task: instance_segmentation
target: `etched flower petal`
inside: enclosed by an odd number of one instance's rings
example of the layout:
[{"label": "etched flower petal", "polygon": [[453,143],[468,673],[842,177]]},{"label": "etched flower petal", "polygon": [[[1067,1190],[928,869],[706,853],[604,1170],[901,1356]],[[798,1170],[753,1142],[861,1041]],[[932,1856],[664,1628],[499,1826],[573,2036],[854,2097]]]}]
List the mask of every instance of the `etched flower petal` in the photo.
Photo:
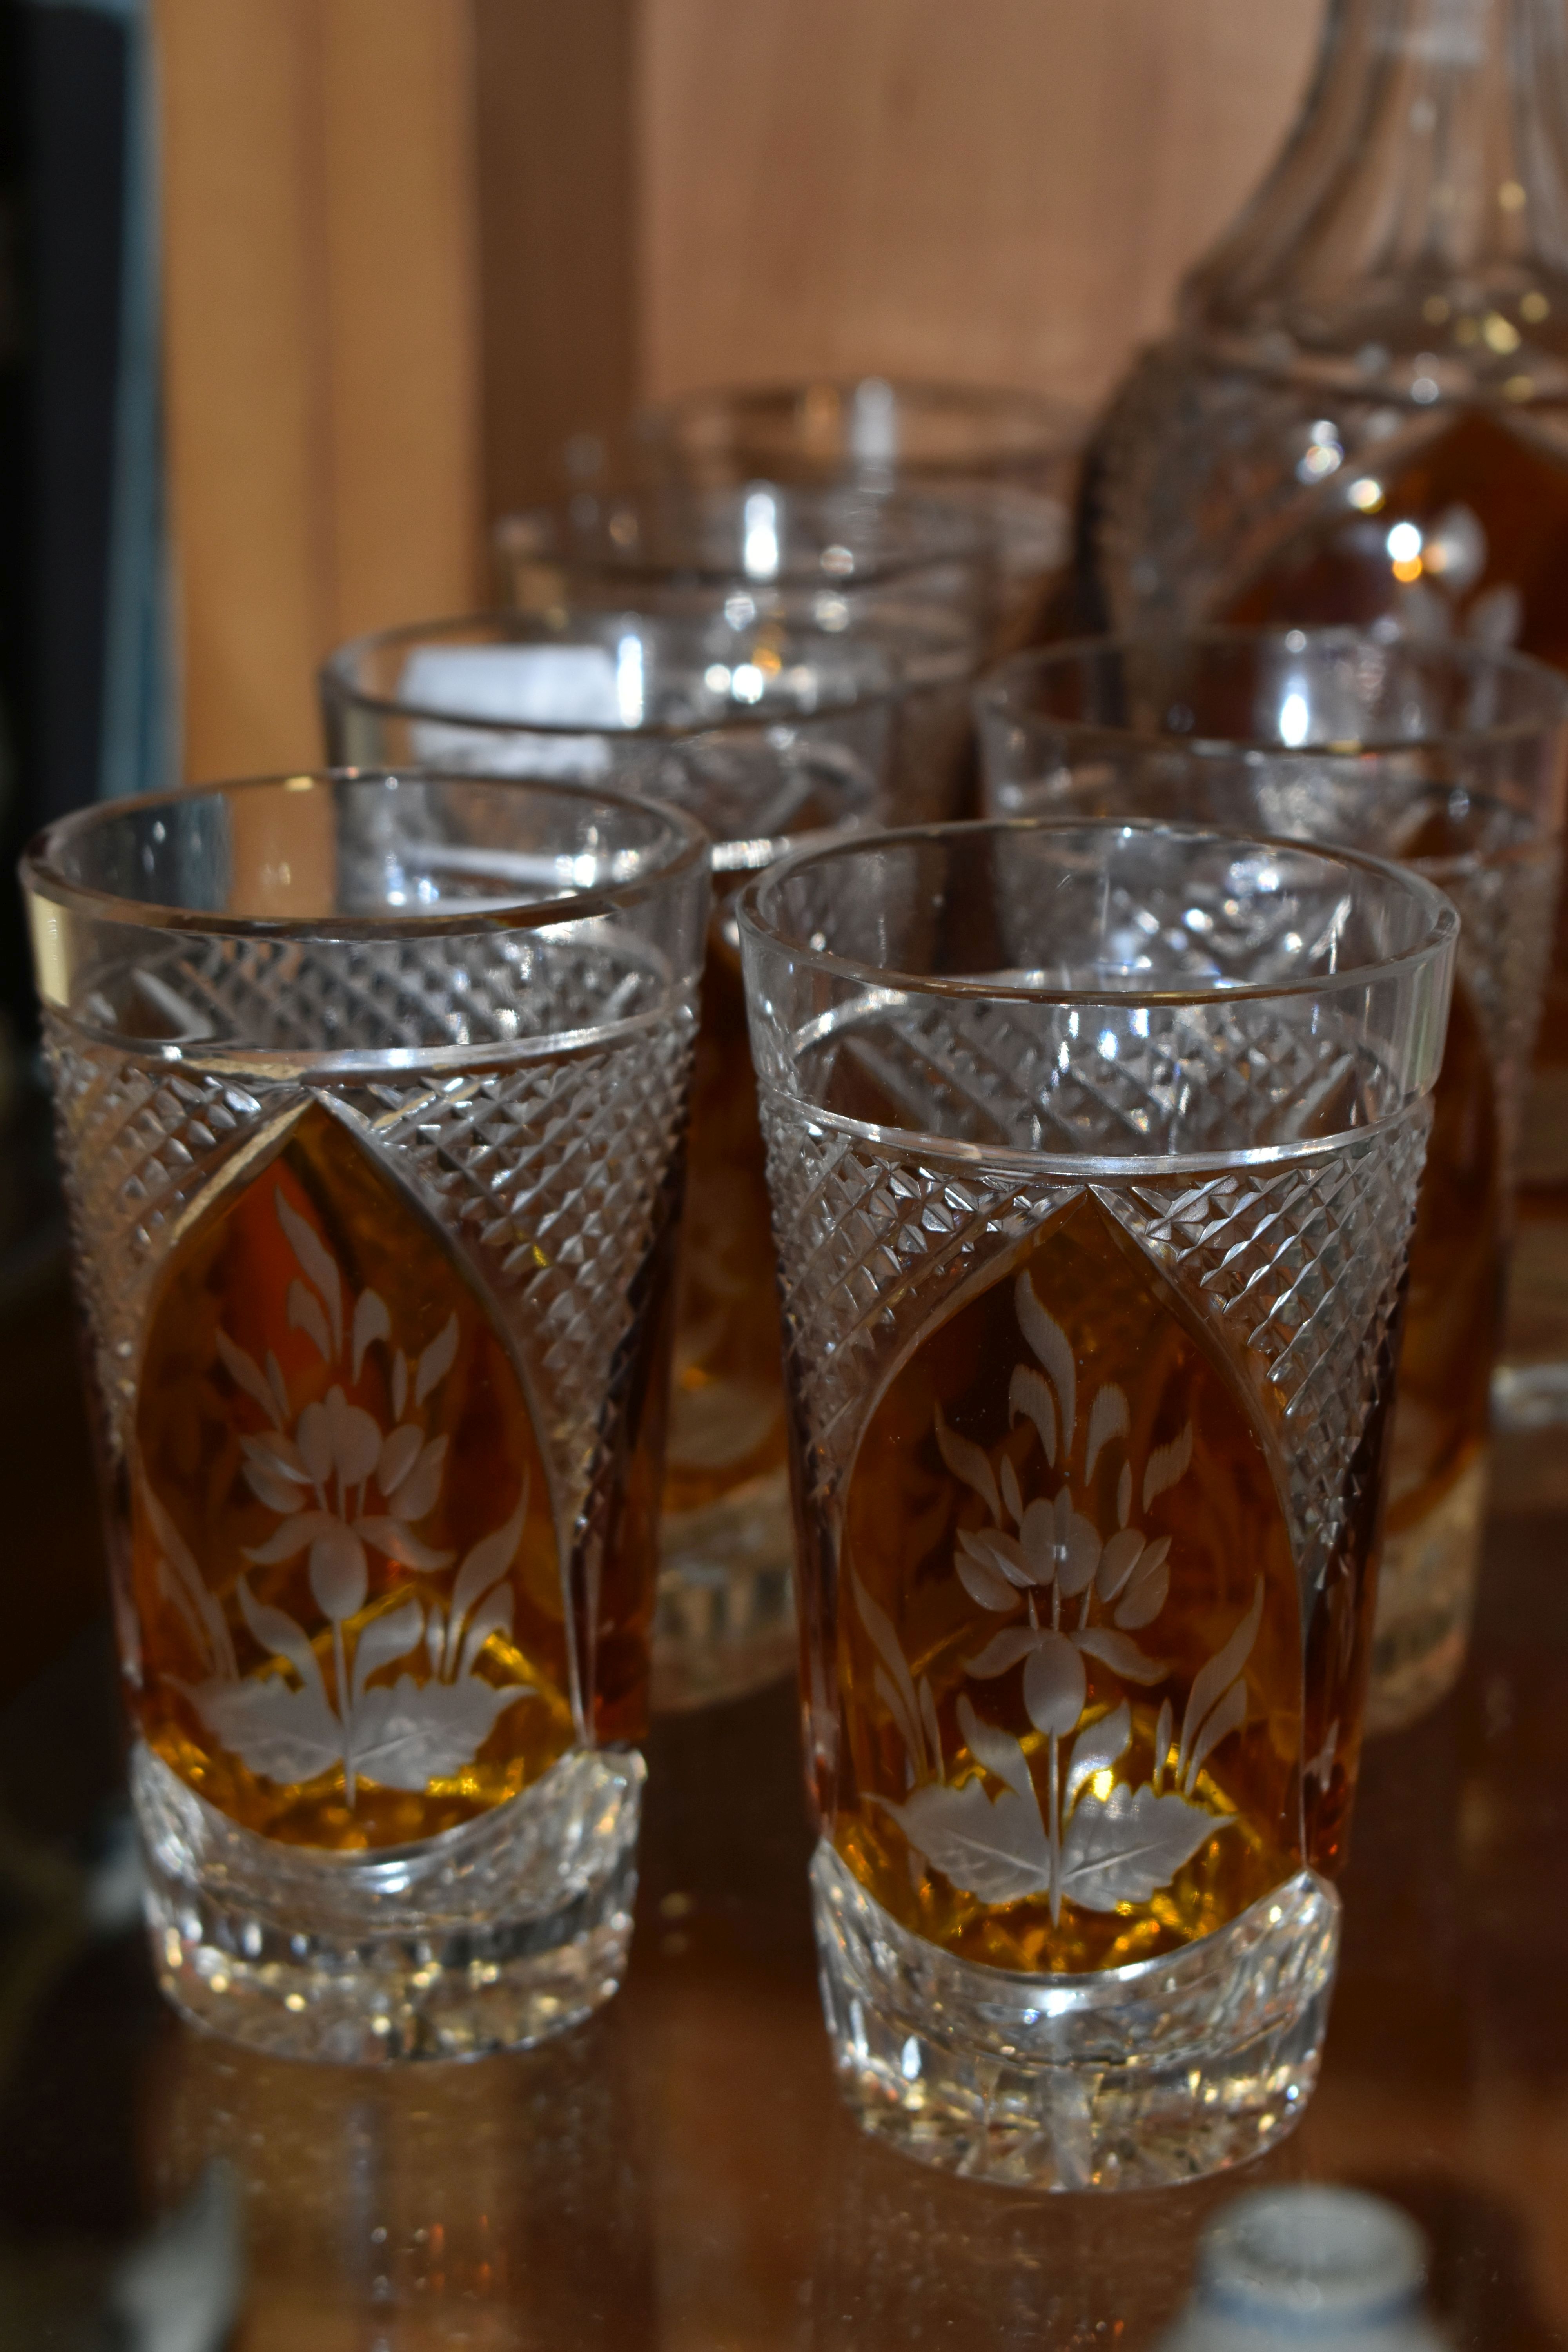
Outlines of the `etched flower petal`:
[{"label": "etched flower petal", "polygon": [[1050,1586],[1057,1573],[1056,1508],[1050,1501],[1037,1500],[1027,1507],[1021,1524],[1020,1538],[1033,1582],[1043,1587]]},{"label": "etched flower petal", "polygon": [[395,1516],[405,1520],[418,1520],[433,1508],[439,1496],[447,1444],[447,1438],[442,1434],[425,1446],[416,1465],[391,1499],[390,1507]]},{"label": "etched flower petal", "polygon": [[368,1412],[349,1403],[342,1387],[335,1385],[328,1394],[324,1407],[334,1468],[344,1489],[363,1484],[374,1471],[382,1450],[383,1435],[379,1424]]},{"label": "etched flower petal", "polygon": [[1111,1537],[1102,1550],[1095,1580],[1097,1591],[1101,1599],[1108,1601],[1114,1600],[1127,1582],[1143,1549],[1143,1538],[1139,1530],[1123,1528]]},{"label": "etched flower petal", "polygon": [[424,1440],[424,1433],[416,1424],[405,1424],[393,1430],[383,1446],[376,1468],[376,1480],[384,1496],[391,1497],[413,1467],[419,1455]]},{"label": "etched flower petal", "polygon": [[1056,1500],[1057,1578],[1061,1593],[1070,1598],[1082,1592],[1093,1579],[1100,1556],[1100,1540],[1094,1524],[1074,1507],[1068,1488],[1062,1488]]},{"label": "etched flower petal", "polygon": [[1037,1729],[1047,1735],[1063,1738],[1073,1731],[1082,1712],[1088,1686],[1083,1661],[1070,1640],[1058,1633],[1045,1632],[1026,1664],[1023,1680],[1025,1707]]},{"label": "etched flower petal", "polygon": [[329,1518],[311,1544],[309,1566],[310,1587],[318,1605],[328,1618],[340,1622],[353,1616],[363,1606],[368,1589],[368,1566],[363,1545],[351,1528],[336,1518]]}]

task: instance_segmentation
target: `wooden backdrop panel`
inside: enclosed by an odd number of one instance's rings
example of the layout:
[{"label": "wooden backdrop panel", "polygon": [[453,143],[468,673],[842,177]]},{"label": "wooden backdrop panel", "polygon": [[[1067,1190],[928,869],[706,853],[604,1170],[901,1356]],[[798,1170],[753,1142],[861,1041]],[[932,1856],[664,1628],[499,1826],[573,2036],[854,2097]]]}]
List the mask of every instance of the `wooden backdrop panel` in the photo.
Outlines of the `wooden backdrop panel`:
[{"label": "wooden backdrop panel", "polygon": [[164,168],[165,362],[170,461],[184,654],[185,772],[192,776],[308,765],[321,757],[312,671],[342,636],[395,619],[468,605],[479,577],[479,487],[475,203],[468,13],[461,0],[160,0],[158,23]]},{"label": "wooden backdrop panel", "polygon": [[655,394],[698,383],[868,370],[1045,384],[1093,399],[1108,388],[1136,342],[1163,324],[1178,274],[1237,208],[1268,160],[1300,100],[1322,0],[644,0],[642,287],[644,386]]}]

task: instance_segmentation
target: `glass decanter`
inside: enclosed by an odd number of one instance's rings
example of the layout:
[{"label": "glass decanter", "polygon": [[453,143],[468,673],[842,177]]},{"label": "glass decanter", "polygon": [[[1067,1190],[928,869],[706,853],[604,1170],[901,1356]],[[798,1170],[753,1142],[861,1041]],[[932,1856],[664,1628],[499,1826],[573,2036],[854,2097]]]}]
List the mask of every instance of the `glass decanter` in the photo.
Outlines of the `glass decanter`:
[{"label": "glass decanter", "polygon": [[[1121,632],[1221,621],[1286,625],[1342,622],[1511,646],[1568,670],[1568,14],[1561,0],[1330,0],[1318,64],[1300,118],[1260,190],[1181,288],[1176,331],[1141,357],[1110,404],[1091,455],[1082,518],[1089,596],[1099,621]],[[1561,917],[1521,1152],[1521,1212],[1500,1402],[1519,1423],[1568,1417],[1568,924]]]}]

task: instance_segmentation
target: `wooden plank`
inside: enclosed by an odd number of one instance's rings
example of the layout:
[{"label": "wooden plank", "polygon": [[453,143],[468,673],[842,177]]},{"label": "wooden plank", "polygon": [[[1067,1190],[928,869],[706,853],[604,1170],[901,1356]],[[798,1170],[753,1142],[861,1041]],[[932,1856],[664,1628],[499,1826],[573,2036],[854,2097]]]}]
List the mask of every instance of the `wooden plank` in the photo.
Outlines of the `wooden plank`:
[{"label": "wooden plank", "polygon": [[869,371],[1040,384],[1097,399],[1166,313],[1175,278],[1242,203],[1279,142],[1302,93],[1322,0],[1277,0],[1251,8],[1216,0],[645,0],[640,132],[644,162],[641,379],[654,396],[689,384]]},{"label": "wooden plank", "polygon": [[635,221],[640,182],[635,108],[639,0],[476,0],[486,490],[491,513],[560,491],[563,445],[574,436],[613,435],[635,400],[639,285]]},{"label": "wooden plank", "polygon": [[350,631],[470,602],[478,572],[478,408],[468,10],[460,0],[159,0],[165,256],[165,359],[172,495],[182,614],[186,772],[193,775],[300,767],[320,758],[312,671],[323,652]]}]

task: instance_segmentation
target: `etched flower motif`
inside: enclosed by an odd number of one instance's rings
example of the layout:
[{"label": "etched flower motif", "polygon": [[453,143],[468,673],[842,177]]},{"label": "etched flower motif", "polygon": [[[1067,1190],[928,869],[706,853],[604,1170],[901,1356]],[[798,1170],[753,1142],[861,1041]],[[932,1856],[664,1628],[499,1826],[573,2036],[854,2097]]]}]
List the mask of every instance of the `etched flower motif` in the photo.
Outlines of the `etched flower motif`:
[{"label": "etched flower motif", "polygon": [[[241,1438],[244,1475],[253,1496],[279,1518],[271,1535],[244,1555],[256,1567],[283,1564],[305,1553],[310,1594],[331,1627],[333,1686],[331,1693],[310,1636],[288,1613],[258,1600],[242,1575],[236,1589],[240,1613],[257,1643],[292,1667],[298,1682],[240,1677],[226,1624],[172,1521],[149,1492],[148,1507],[161,1546],[160,1572],[213,1669],[207,1680],[187,1692],[216,1735],[255,1771],[279,1781],[308,1780],[341,1762],[351,1805],[358,1780],[416,1790],[470,1762],[500,1713],[531,1687],[517,1680],[497,1685],[476,1673],[486,1644],[512,1632],[510,1571],[521,1538],[528,1501],[526,1483],[511,1519],[473,1546],[458,1569],[447,1606],[413,1597],[365,1623],[350,1649],[345,1629],[370,1599],[370,1550],[406,1568],[432,1574],[452,1566],[456,1554],[427,1546],[414,1530],[439,1500],[449,1441],[412,1418],[453,1368],[459,1340],[456,1313],[414,1362],[393,1348],[390,1315],[375,1291],[360,1293],[345,1323],[343,1283],[329,1250],[277,1186],[276,1211],[300,1270],[287,1294],[288,1320],[356,1383],[370,1346],[388,1349],[395,1426],[389,1432],[337,1381],[294,1417],[275,1352],[262,1368],[220,1329],[216,1350],[231,1379],[266,1414],[269,1427]],[[376,1671],[417,1653],[428,1663],[425,1676],[371,1685]]]},{"label": "etched flower motif", "polygon": [[[1010,1618],[963,1665],[976,1681],[992,1681],[1021,1665],[1023,1708],[1045,1744],[1048,1790],[1042,1801],[1022,1741],[980,1717],[966,1693],[956,1705],[967,1751],[1002,1787],[993,1799],[977,1777],[946,1783],[938,1720],[928,1676],[915,1686],[890,1622],[856,1577],[851,1585],[857,1611],[880,1658],[876,1685],[905,1739],[912,1784],[902,1805],[878,1799],[900,1822],[915,1850],[959,1887],[992,1903],[1046,1894],[1056,1921],[1065,1900],[1099,1911],[1149,1899],[1227,1820],[1191,1800],[1211,1750],[1246,1720],[1245,1666],[1262,1619],[1263,1580],[1236,1632],[1194,1679],[1178,1744],[1169,1700],[1163,1702],[1153,1737],[1152,1779],[1135,1789],[1112,1778],[1132,1738],[1132,1710],[1126,1697],[1086,1727],[1089,1659],[1131,1685],[1158,1685],[1170,1667],[1132,1638],[1158,1618],[1168,1598],[1170,1538],[1151,1538],[1131,1524],[1135,1487],[1131,1462],[1124,1459],[1117,1483],[1117,1528],[1107,1538],[1074,1498],[1068,1467],[1077,1425],[1077,1369],[1068,1337],[1038,1300],[1026,1271],[1014,1286],[1016,1322],[1037,1363],[1015,1366],[1009,1383],[1010,1420],[1032,1422],[1046,1467],[1062,1474],[1057,1492],[1026,1499],[1016,1465],[1005,1453],[996,1467],[984,1449],[947,1426],[938,1408],[933,1429],[943,1465],[985,1505],[991,1523],[959,1532],[952,1565],[963,1588],[984,1611]],[[1123,1390],[1104,1382],[1091,1401],[1083,1454],[1086,1483],[1109,1445],[1125,1442],[1131,1420]],[[1194,1445],[1191,1423],[1145,1461],[1141,1489],[1143,1510],[1187,1473]],[[1178,1748],[1171,1789],[1163,1786],[1173,1743]]]}]

